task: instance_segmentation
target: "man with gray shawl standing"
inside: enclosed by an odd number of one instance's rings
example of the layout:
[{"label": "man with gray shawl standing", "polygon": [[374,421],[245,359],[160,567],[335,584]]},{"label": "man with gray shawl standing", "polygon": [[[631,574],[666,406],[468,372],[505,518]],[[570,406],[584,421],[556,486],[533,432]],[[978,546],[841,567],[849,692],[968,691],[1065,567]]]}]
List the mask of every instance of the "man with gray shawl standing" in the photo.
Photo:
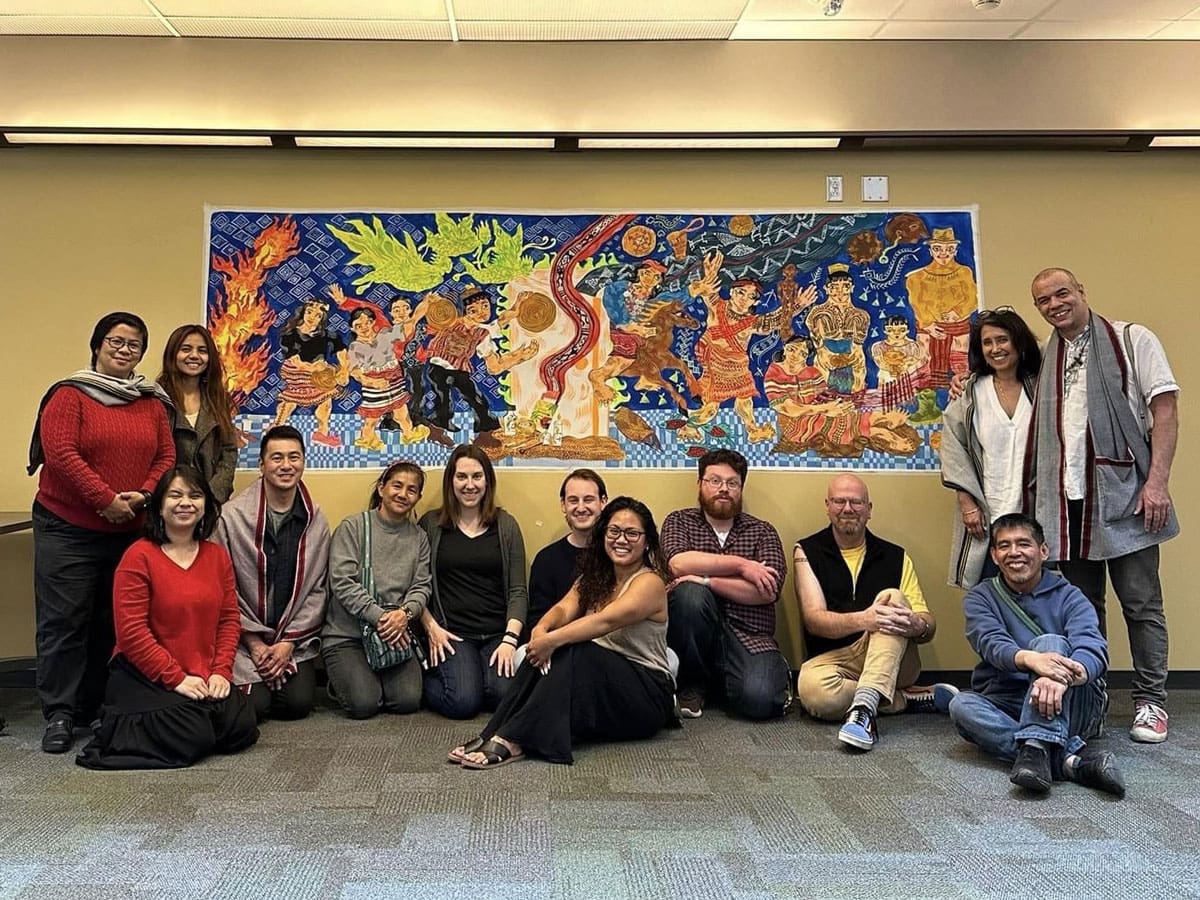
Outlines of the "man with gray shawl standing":
[{"label": "man with gray shawl standing", "polygon": [[1108,320],[1089,309],[1084,288],[1066,268],[1047,268],[1032,279],[1032,296],[1039,313],[1055,329],[1047,344],[1040,373],[1025,469],[1026,508],[1044,525],[1051,559],[1059,561],[1060,571],[1092,601],[1104,632],[1106,567],[1127,623],[1134,669],[1133,690],[1135,717],[1129,734],[1134,741],[1156,743],[1167,740],[1166,684],[1168,668],[1168,639],[1159,574],[1159,545],[1180,531],[1167,486],[1177,441],[1177,385],[1159,339],[1143,326]]},{"label": "man with gray shawl standing", "polygon": [[330,531],[326,518],[301,481],[305,465],[305,446],[301,434],[289,425],[271,427],[260,442],[260,479],[232,498],[223,508],[213,539],[227,549],[233,562],[243,631],[233,666],[234,684],[251,696],[258,718],[297,719],[307,716],[314,703],[315,663],[320,647],[319,635],[325,616]]}]

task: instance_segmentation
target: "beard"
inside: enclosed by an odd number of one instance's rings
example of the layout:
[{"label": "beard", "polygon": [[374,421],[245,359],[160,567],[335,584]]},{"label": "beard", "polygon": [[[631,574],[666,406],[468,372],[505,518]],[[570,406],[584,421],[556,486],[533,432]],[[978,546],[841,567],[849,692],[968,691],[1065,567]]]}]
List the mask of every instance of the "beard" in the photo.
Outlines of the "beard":
[{"label": "beard", "polygon": [[725,499],[715,498],[709,499],[700,494],[699,504],[703,512],[711,518],[719,520],[733,520],[742,510],[741,498],[731,498]]}]

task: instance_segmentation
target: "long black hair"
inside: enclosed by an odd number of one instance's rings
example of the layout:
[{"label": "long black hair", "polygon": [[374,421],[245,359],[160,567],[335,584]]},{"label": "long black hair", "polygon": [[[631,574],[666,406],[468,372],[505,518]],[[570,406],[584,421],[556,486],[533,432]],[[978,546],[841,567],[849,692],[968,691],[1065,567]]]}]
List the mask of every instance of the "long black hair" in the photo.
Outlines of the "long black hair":
[{"label": "long black hair", "polygon": [[666,572],[666,562],[662,555],[657,527],[650,509],[643,502],[627,496],[620,496],[610,501],[601,512],[592,530],[591,541],[580,556],[578,590],[581,606],[587,612],[600,608],[611,596],[616,589],[616,575],[613,563],[606,552],[605,533],[615,513],[624,510],[632,511],[641,521],[641,526],[644,531],[643,564],[664,577]]},{"label": "long black hair", "polygon": [[146,507],[146,517],[144,527],[144,533],[147,538],[160,545],[168,543],[168,537],[162,513],[163,502],[172,482],[177,478],[182,479],[188,487],[198,489],[203,493],[205,506],[203,515],[196,523],[193,534],[196,540],[206,540],[212,534],[220,514],[220,503],[213,494],[206,479],[192,466],[183,465],[174,467],[166,472],[159,480]]}]

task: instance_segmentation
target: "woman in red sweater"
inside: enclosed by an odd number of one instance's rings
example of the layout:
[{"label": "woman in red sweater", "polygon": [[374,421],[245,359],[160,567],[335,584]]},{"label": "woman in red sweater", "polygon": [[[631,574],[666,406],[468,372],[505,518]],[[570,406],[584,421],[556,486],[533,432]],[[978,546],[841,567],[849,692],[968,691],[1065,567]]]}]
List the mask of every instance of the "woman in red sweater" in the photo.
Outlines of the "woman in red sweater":
[{"label": "woman in red sweater", "polygon": [[111,587],[114,569],[137,534],[145,501],[163,473],[174,464],[175,451],[164,392],[134,372],[146,349],[148,337],[144,321],[129,312],[109,313],[96,324],[90,340],[91,365],[54,384],[42,400],[31,443],[29,474],[42,467],[33,512],[37,663],[37,687],[47,725],[41,749],[58,754],[71,748],[75,723],[87,724],[95,716],[104,694],[107,665],[113,646]]},{"label": "woman in red sweater", "polygon": [[80,766],[99,769],[176,768],[188,766],[212,752],[233,753],[251,745],[259,738],[254,711],[245,694],[231,690],[232,666],[241,630],[232,562],[224,548],[208,541],[220,512],[204,477],[192,467],[176,467],[165,474],[156,486],[147,511],[146,536],[134,543],[122,558],[113,583],[116,648],[100,722],[93,738],[76,759]]}]

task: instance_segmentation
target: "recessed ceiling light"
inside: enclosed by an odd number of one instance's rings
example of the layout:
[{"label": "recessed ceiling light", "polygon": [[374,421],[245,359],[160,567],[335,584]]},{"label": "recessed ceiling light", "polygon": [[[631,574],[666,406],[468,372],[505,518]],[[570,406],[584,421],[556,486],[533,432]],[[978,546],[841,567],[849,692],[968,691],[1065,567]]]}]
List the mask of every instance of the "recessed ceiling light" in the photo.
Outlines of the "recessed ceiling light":
[{"label": "recessed ceiling light", "polygon": [[700,138],[680,137],[658,138],[615,137],[611,138],[580,138],[579,149],[833,149],[839,147],[840,139],[836,137],[791,137],[763,138],[743,137]]},{"label": "recessed ceiling light", "polygon": [[40,132],[9,132],[4,135],[11,144],[68,144],[165,145],[232,146],[271,146],[270,137],[265,135],[217,135],[195,134],[94,133],[76,132],[62,133]]},{"label": "recessed ceiling light", "polygon": [[554,149],[554,138],[469,136],[447,137],[376,137],[341,135],[324,135],[320,136],[297,136],[295,140],[298,147],[352,147],[375,148],[464,148],[487,149],[497,148],[506,149]]}]

